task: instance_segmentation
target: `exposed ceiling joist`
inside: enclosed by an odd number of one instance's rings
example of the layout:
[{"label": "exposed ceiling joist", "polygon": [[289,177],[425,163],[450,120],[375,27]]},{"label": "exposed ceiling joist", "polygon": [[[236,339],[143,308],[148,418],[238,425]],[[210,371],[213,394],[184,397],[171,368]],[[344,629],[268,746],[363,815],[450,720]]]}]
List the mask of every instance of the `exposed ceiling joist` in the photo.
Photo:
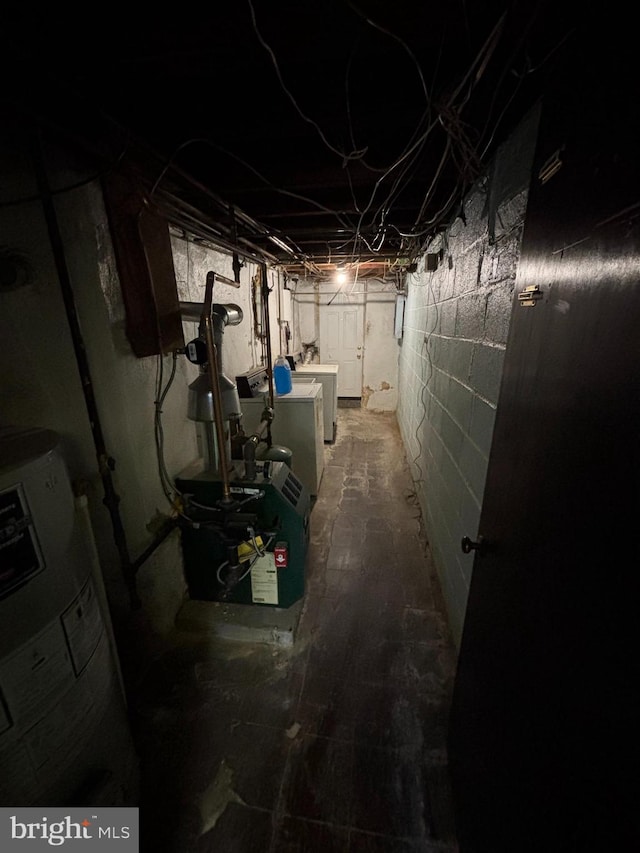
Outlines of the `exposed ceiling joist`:
[{"label": "exposed ceiling joist", "polygon": [[545,0],[454,0],[450,3],[370,0],[327,0],[311,4],[291,4],[282,0],[225,0],[195,13],[129,16],[125,27],[118,18],[106,18],[87,40],[56,10],[34,22],[17,14],[7,32],[5,58],[17,87],[9,97],[39,116],[96,140],[113,136],[112,151],[123,145],[128,155],[110,154],[118,167],[143,144],[151,150],[144,179],[152,198],[177,220],[230,246],[237,239],[246,253],[263,255],[274,263],[320,269],[341,259],[379,258],[382,266],[412,263],[432,235],[454,218],[469,186],[488,164],[497,146],[541,94],[555,64],[572,45],[577,25],[570,4]]}]

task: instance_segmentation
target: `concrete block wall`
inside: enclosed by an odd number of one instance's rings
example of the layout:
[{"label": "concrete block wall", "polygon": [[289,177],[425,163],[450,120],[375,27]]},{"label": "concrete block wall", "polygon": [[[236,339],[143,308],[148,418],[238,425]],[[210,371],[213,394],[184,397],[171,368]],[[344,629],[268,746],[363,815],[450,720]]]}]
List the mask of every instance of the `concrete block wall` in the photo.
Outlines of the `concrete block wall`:
[{"label": "concrete block wall", "polygon": [[[537,107],[524,120],[514,134],[501,146],[489,171],[476,182],[451,226],[431,242],[415,273],[407,275],[407,299],[400,359],[398,419],[448,611],[453,637],[460,643],[474,556],[463,554],[460,543],[462,536],[477,537],[509,325],[538,120]],[[427,270],[427,254],[435,257],[437,270]]]}]

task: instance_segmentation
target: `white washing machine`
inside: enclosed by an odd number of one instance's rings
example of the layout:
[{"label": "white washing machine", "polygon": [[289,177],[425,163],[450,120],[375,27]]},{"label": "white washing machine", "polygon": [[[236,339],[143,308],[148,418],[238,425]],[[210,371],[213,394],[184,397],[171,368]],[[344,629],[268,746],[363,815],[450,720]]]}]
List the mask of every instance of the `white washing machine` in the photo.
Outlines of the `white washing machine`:
[{"label": "white washing machine", "polygon": [[333,442],[335,439],[337,420],[338,396],[338,374],[339,366],[335,364],[305,362],[301,353],[286,355],[292,370],[292,382],[306,382],[312,377],[323,385],[323,408],[324,442]]},{"label": "white washing machine", "polygon": [[[323,385],[318,382],[295,383],[287,395],[274,394],[274,419],[271,429],[273,443],[288,447],[292,452],[292,470],[307,488],[311,496],[317,496],[319,489],[324,467]],[[265,403],[265,396],[261,392],[257,396],[241,397],[242,423],[244,431],[248,436],[259,426]]]}]

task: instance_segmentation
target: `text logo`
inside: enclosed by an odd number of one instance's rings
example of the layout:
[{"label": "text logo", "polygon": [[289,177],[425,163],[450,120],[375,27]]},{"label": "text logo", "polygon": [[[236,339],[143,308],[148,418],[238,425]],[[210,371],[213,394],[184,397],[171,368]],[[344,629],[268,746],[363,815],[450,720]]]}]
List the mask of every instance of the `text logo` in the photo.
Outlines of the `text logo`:
[{"label": "text logo", "polygon": [[26,808],[0,808],[0,851],[38,851],[62,848],[79,853],[87,851],[110,851],[121,853],[139,853],[138,822],[138,809],[134,807],[91,808],[86,812],[76,808],[69,809],[32,807]]}]

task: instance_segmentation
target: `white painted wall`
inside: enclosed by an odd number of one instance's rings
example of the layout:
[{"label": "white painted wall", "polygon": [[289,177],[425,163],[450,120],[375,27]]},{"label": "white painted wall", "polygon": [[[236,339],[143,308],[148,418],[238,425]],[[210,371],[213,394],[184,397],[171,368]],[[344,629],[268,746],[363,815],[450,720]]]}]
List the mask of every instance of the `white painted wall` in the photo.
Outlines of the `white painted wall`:
[{"label": "white painted wall", "polygon": [[[0,207],[1,245],[23,253],[32,270],[30,281],[18,290],[0,291],[0,423],[50,428],[59,433],[71,478],[86,480],[92,520],[116,629],[127,633],[131,617],[108,513],[102,503],[103,491],[59,283],[40,201]],[[160,484],[154,438],[154,410],[158,357],[136,358],[124,332],[125,310],[100,185],[96,182],[56,195],[56,207],[107,449],[117,463],[113,475],[131,558],[137,557],[151,541],[155,529],[171,510]],[[135,616],[136,643],[156,645],[171,626],[185,594],[179,538],[175,532],[162,544],[137,575],[144,610]],[[175,476],[198,455],[195,424],[187,419],[187,387],[199,371],[180,354],[175,379],[163,405],[166,467]],[[244,310],[243,323],[224,332],[223,369],[231,378],[260,362],[261,349],[254,340],[250,293],[255,264],[242,268],[240,289],[218,283],[214,292],[215,301],[235,303]],[[185,239],[177,232],[171,237],[180,300],[202,301],[207,271],[212,269],[232,278],[231,257]],[[18,151],[0,140],[0,203],[37,195],[31,168]],[[280,330],[277,319],[279,274],[269,271],[275,290],[271,297],[273,353],[278,355]],[[52,174],[49,179],[54,187],[74,184],[88,176],[81,168],[65,164],[65,174]],[[185,324],[186,342],[196,333],[195,324]],[[164,378],[169,377],[172,355],[164,357]]]},{"label": "white painted wall", "polygon": [[[394,337],[395,287],[387,283],[361,280],[352,285],[347,284],[341,291],[341,301],[362,305],[364,314],[364,332],[362,406],[373,411],[395,411],[397,404],[398,366],[400,350],[398,342]],[[337,291],[335,285],[310,279],[300,279],[292,289],[293,336],[291,352],[300,351],[303,343],[315,343],[322,349],[320,334],[320,313]]]},{"label": "white painted wall", "polygon": [[363,388],[362,406],[372,411],[396,411],[398,399],[398,368],[400,351],[399,342],[394,336],[395,303],[396,299],[395,288],[390,291],[389,287],[373,282],[368,285],[368,293],[365,305],[365,336]]}]

